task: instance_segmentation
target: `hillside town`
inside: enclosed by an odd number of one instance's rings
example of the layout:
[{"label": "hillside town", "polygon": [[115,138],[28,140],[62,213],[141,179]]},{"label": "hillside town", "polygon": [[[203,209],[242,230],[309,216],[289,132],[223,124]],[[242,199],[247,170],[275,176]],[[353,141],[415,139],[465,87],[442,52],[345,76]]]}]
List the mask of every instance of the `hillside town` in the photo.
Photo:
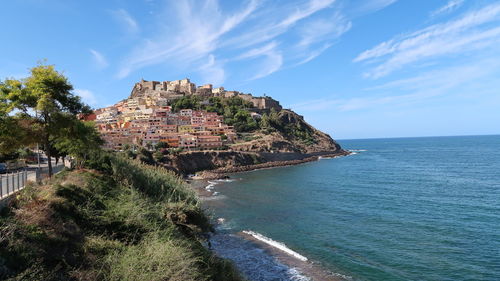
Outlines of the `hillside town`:
[{"label": "hillside town", "polygon": [[84,118],[89,121],[94,121],[105,142],[105,148],[116,150],[122,150],[126,146],[135,146],[152,147],[163,141],[168,148],[195,149],[213,149],[220,148],[227,144],[234,142],[237,137],[234,127],[224,123],[224,117],[214,112],[208,112],[203,110],[183,109],[177,112],[172,111],[172,102],[186,96],[199,96],[204,103],[208,103],[210,97],[218,97],[225,98],[238,97],[253,104],[252,115],[257,119],[263,112],[267,112],[273,108],[278,111],[282,109],[277,101],[269,97],[255,97],[250,94],[246,94],[235,91],[227,91],[222,87],[214,88],[209,84],[198,87],[188,79],[161,82],[143,80],[135,84],[129,98],[121,101],[115,105],[95,110],[94,113]]}]

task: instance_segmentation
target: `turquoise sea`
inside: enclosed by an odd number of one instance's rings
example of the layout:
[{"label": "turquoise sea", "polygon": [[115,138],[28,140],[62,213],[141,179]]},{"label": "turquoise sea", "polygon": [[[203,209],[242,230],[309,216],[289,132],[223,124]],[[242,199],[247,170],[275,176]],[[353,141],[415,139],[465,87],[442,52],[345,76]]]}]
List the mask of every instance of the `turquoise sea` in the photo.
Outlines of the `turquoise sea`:
[{"label": "turquoise sea", "polygon": [[438,137],[350,140],[338,141],[344,149],[355,151],[354,155],[332,159],[326,159],[301,165],[235,174],[232,182],[219,182],[213,185],[217,195],[204,203],[219,218],[224,218],[218,230],[223,234],[214,238],[213,247],[222,255],[233,259],[252,280],[308,280],[291,269],[275,264],[266,252],[242,241],[235,233],[245,230],[249,230],[281,243],[323,268],[352,280],[500,280],[500,136],[467,136],[463,137]]}]

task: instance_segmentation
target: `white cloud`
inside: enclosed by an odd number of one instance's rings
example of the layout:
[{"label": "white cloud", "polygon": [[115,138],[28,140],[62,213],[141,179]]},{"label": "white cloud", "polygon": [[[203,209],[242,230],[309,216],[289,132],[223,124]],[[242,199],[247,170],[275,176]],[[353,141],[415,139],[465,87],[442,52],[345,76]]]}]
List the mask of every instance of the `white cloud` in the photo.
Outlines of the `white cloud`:
[{"label": "white cloud", "polygon": [[[131,72],[145,67],[165,64],[179,68],[195,70],[204,77],[209,77],[209,69],[218,69],[214,79],[219,81],[227,76],[226,68],[237,64],[243,59],[248,66],[237,74],[245,80],[262,78],[279,70],[286,64],[292,66],[312,60],[332,45],[333,41],[350,28],[350,22],[343,18],[332,5],[336,0],[314,0],[287,2],[279,7],[273,6],[277,3],[255,0],[249,0],[237,10],[225,11],[219,5],[218,0],[207,0],[199,2],[185,1],[168,2],[171,4],[164,9],[164,21],[160,23],[153,37],[143,38],[123,60],[117,76],[121,78],[128,76]],[[305,21],[310,17],[320,11],[330,9],[329,14],[324,14],[316,21]],[[312,30],[308,32],[301,25],[309,25]]]},{"label": "white cloud", "polygon": [[300,47],[307,47],[315,43],[322,42],[326,39],[334,39],[339,37],[350,29],[352,25],[350,21],[346,20],[343,16],[336,12],[333,17],[329,18],[321,18],[313,20],[305,24],[300,27],[299,32],[301,39],[298,45]]},{"label": "white cloud", "polygon": [[260,71],[255,74],[250,80],[253,80],[265,77],[279,70],[283,64],[283,58],[282,54],[278,51],[274,50],[271,50],[264,54],[265,58],[264,63],[260,66]]},{"label": "white cloud", "polygon": [[106,68],[109,64],[106,58],[99,52],[93,49],[89,49],[90,53],[91,53],[96,64],[100,69]]},{"label": "white cloud", "polygon": [[84,89],[75,89],[74,91],[76,95],[80,96],[82,99],[82,101],[92,106],[96,106],[98,104],[97,99],[92,91]]},{"label": "white cloud", "polygon": [[136,20],[124,9],[120,9],[112,11],[112,14],[117,21],[124,27],[127,32],[131,33],[135,33],[139,31],[139,26]]},{"label": "white cloud", "polygon": [[241,11],[232,15],[222,15],[217,1],[205,1],[204,5],[199,6],[193,4],[189,1],[179,1],[174,3],[172,7],[169,7],[168,15],[178,14],[174,21],[178,24],[170,29],[159,30],[157,38],[148,39],[144,40],[144,43],[139,45],[125,61],[118,75],[119,79],[125,77],[132,71],[145,66],[164,63],[171,60],[187,65],[197,61],[198,64],[206,63],[204,59],[217,49],[217,45],[220,37],[233,29],[248,17],[257,8],[257,1],[252,1]]},{"label": "white cloud", "polygon": [[364,14],[369,13],[375,12],[383,9],[397,2],[397,0],[365,0],[357,7],[358,13]]},{"label": "white cloud", "polygon": [[225,71],[222,65],[222,63],[216,61],[215,56],[211,54],[211,55],[208,56],[208,60],[207,63],[202,65],[199,69],[199,70],[204,78],[204,83],[209,83],[220,86],[224,81],[225,79]]},{"label": "white cloud", "polygon": [[430,16],[433,17],[448,13],[453,11],[459,8],[463,4],[465,0],[449,0],[447,4],[435,10],[430,13]]},{"label": "white cloud", "polygon": [[225,45],[234,46],[240,48],[254,45],[271,40],[287,32],[291,28],[301,21],[320,11],[331,7],[335,0],[311,0],[304,4],[291,3],[293,7],[292,11],[284,15],[280,15],[279,11],[286,11],[285,7],[280,7],[280,10],[273,9],[267,12],[271,12],[274,16],[266,13],[262,13],[260,18],[263,23],[257,24],[251,29],[238,36],[229,39],[223,44]]},{"label": "white cloud", "polygon": [[[467,61],[462,64],[424,72],[415,76],[403,79],[396,80],[382,85],[365,89],[365,96],[350,98],[330,98],[320,99],[298,103],[291,105],[291,108],[300,112],[308,112],[332,110],[339,111],[353,111],[363,109],[370,109],[377,108],[379,111],[381,106],[387,106],[391,108],[403,108],[403,106],[410,106],[420,102],[446,95],[456,95],[460,94],[473,96],[480,93],[492,91],[490,87],[477,87],[478,81],[487,80],[491,81],[496,76],[500,70],[500,59],[485,59],[476,61]],[[476,85],[475,91],[462,91],[468,85]],[[401,93],[398,95],[389,95],[386,93]]]},{"label": "white cloud", "polygon": [[500,27],[490,26],[489,23],[500,21],[500,4],[496,3],[468,13],[458,19],[444,23],[433,25],[413,33],[395,38],[380,44],[379,45],[360,54],[353,60],[356,62],[367,61],[373,63],[380,63],[375,68],[365,73],[365,77],[379,78],[387,75],[403,67],[419,61],[455,54],[464,53],[497,46],[500,40]]}]

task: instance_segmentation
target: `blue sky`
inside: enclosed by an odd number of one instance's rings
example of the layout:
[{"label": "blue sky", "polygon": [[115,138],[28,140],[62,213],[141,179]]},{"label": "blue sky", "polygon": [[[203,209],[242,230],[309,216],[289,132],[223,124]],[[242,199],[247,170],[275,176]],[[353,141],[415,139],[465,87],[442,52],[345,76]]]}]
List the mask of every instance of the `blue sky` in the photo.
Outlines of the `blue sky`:
[{"label": "blue sky", "polygon": [[470,0],[415,1],[403,0],[291,0],[283,1],[261,0],[232,1],[224,0],[171,1],[163,0],[104,0],[11,0],[2,2],[0,58],[0,79],[25,77],[38,60],[46,59],[69,77],[79,95],[93,107],[110,105],[128,96],[134,83],[143,78],[147,80],[175,80],[187,77],[199,85],[205,83],[259,95],[266,94],[278,99],[283,105],[305,116],[306,121],[340,139],[353,138],[488,134],[500,134],[500,1]]}]

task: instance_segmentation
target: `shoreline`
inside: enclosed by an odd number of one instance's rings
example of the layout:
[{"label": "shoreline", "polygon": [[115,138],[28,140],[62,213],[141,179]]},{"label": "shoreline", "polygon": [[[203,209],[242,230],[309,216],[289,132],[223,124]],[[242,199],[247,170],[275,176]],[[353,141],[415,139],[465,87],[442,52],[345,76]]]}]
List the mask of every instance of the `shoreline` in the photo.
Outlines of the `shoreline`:
[{"label": "shoreline", "polygon": [[[331,271],[323,267],[319,263],[312,261],[288,248],[283,244],[285,250],[268,243],[267,240],[281,244],[281,242],[275,241],[263,235],[264,239],[256,238],[261,234],[250,231],[229,232],[243,240],[251,243],[257,248],[267,255],[279,265],[285,266],[288,273],[293,272],[289,279],[290,280],[329,281],[341,281],[352,280],[351,277]],[[225,196],[220,196],[214,188],[218,183],[233,181],[228,174],[258,170],[290,166],[302,164],[317,161],[323,158],[335,158],[350,155],[354,153],[350,151],[343,151],[336,153],[326,153],[322,155],[308,157],[300,160],[276,161],[244,166],[222,168],[200,172],[202,176],[198,175],[190,178],[189,185],[195,190],[202,201],[213,200],[223,200]],[[210,238],[213,239],[218,236],[227,236],[232,234],[224,233],[220,233],[218,229]],[[214,225],[221,225],[225,223],[225,218],[215,218]],[[242,262],[240,256],[234,260],[232,259],[236,257],[224,256],[238,265],[238,262]],[[242,255],[252,255],[253,250],[247,249],[248,253]],[[216,253],[221,254],[218,249],[210,249]],[[287,249],[293,252],[292,254],[286,251]],[[234,245],[234,241],[228,243]],[[208,185],[212,187],[207,189]],[[224,247],[232,247],[230,246],[221,246]]]},{"label": "shoreline", "polygon": [[302,159],[292,160],[276,161],[272,161],[256,164],[237,166],[218,168],[211,170],[204,170],[197,173],[189,179],[196,180],[209,180],[224,179],[229,178],[229,174],[272,168],[279,167],[291,166],[317,161],[323,158],[334,158],[351,155],[354,152],[344,150],[337,152],[326,152],[323,154],[312,156],[307,157]]},{"label": "shoreline", "polygon": [[[308,281],[349,281],[353,278],[330,270],[324,267],[319,263],[289,248],[283,243],[250,230],[238,231],[220,228],[227,223],[225,218],[214,217],[214,223],[216,231],[210,235],[210,250],[220,256],[230,260],[235,264],[239,271],[252,281],[261,280],[262,275],[267,276],[264,280],[275,280],[267,278],[275,274],[279,275],[282,280],[295,281],[293,280]],[[207,190],[206,186],[225,182],[225,180],[215,180],[213,183],[210,179],[192,180],[189,184],[194,189],[202,201],[211,200],[223,200],[227,197],[214,194],[214,189]],[[262,272],[249,271],[246,267],[253,268],[261,268]]]}]

